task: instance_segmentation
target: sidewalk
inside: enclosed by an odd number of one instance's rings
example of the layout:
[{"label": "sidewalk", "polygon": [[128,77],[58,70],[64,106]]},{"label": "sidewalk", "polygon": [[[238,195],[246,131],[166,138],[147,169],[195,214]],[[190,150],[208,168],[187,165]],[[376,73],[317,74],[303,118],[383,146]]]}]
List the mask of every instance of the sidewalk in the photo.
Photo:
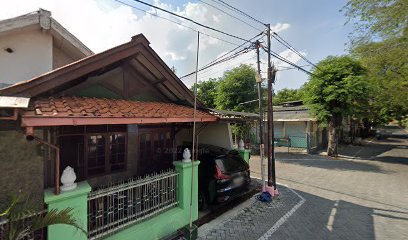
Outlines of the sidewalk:
[{"label": "sidewalk", "polygon": [[[266,239],[271,236],[273,232],[291,216],[303,203],[305,201],[302,197],[292,190],[284,186],[279,185],[278,188],[281,194],[270,203],[264,203],[257,200],[255,196],[214,220],[198,228],[198,239],[202,240],[217,239],[245,240],[256,239]],[[261,184],[260,180],[254,179],[253,180]]]}]

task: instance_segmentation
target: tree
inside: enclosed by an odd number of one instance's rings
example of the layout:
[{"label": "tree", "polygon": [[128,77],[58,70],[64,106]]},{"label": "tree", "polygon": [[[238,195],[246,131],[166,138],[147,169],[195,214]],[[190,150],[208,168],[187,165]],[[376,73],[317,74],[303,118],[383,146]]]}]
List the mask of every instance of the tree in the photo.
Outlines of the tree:
[{"label": "tree", "polygon": [[368,43],[373,40],[393,38],[397,36],[401,36],[404,31],[406,31],[408,24],[408,1],[404,0],[348,0],[347,4],[342,9],[347,17],[349,17],[349,21],[355,20],[354,25],[355,30],[352,39],[353,43],[358,45]]},{"label": "tree", "polygon": [[[211,78],[210,79],[206,81],[202,81],[198,82],[197,87],[197,96],[200,101],[204,103],[206,107],[212,108],[216,108],[215,100],[217,95],[217,87],[218,83],[217,79]],[[191,87],[191,91],[195,92],[194,91],[195,84]]]},{"label": "tree", "polygon": [[258,95],[256,82],[255,78],[256,74],[256,70],[252,67],[248,65],[242,64],[242,65],[224,73],[223,77],[219,80],[218,85],[218,93],[216,96],[216,101],[215,101],[217,108],[227,110],[250,112],[257,112],[257,103],[251,104],[238,104],[241,103],[258,99]]},{"label": "tree", "polygon": [[279,90],[273,99],[273,104],[275,105],[279,105],[284,102],[302,100],[302,89],[291,89],[286,88]]},{"label": "tree", "polygon": [[405,94],[408,90],[408,78],[406,77],[408,73],[408,1],[404,0],[349,0],[347,4],[343,9],[350,20],[355,20],[355,33],[352,37],[352,53],[361,61],[368,71],[368,76],[373,93],[372,95],[370,116],[374,125],[396,119],[401,123],[407,117],[408,111],[408,99]]},{"label": "tree", "polygon": [[401,123],[404,118],[408,115],[408,96],[407,98],[408,87],[408,29],[403,36],[386,40],[379,42],[360,45],[353,50],[354,53],[368,70],[368,76],[373,93],[372,96],[372,110],[374,125],[396,119]]},{"label": "tree", "polygon": [[329,140],[328,145],[327,152],[329,156],[336,156],[338,145],[338,131],[341,126],[343,118],[347,116],[351,116],[356,117],[362,114],[367,105],[369,89],[366,79],[366,69],[357,61],[348,56],[330,56],[318,63],[305,89],[305,94],[304,98],[305,102],[310,108],[313,115],[317,118],[320,123],[328,125]]}]

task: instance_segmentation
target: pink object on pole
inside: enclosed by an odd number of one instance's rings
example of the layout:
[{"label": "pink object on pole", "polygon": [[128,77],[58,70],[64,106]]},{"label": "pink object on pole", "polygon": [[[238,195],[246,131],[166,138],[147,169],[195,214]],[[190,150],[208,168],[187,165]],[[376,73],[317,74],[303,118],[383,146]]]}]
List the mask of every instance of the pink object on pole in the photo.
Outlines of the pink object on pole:
[{"label": "pink object on pole", "polygon": [[265,186],[265,190],[270,193],[272,197],[275,195],[275,191],[273,186]]}]

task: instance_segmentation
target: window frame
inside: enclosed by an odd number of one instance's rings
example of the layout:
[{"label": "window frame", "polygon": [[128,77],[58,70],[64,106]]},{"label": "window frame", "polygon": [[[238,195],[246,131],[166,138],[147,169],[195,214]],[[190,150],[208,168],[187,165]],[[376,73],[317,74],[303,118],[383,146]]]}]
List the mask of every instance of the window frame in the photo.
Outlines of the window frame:
[{"label": "window frame", "polygon": [[[99,131],[91,132],[87,132],[86,127],[88,126],[83,126],[83,130],[79,132],[73,132],[73,133],[58,131],[57,138],[59,142],[60,137],[78,135],[83,137],[84,147],[83,155],[84,161],[84,168],[83,175],[84,173],[83,179],[88,179],[98,177],[115,173],[127,171],[128,169],[128,128],[126,124],[124,130],[125,131],[108,131],[108,126],[106,132],[97,132]],[[91,136],[102,136],[105,138],[104,149],[104,165],[105,167],[103,172],[95,174],[89,174],[89,158],[88,160],[89,146],[88,141]],[[111,155],[110,144],[111,146],[110,135],[120,134],[125,137],[124,148],[124,160],[123,165],[124,165],[123,169],[117,170],[112,170],[113,164],[110,163],[110,153]],[[60,154],[63,154],[62,150]]]}]

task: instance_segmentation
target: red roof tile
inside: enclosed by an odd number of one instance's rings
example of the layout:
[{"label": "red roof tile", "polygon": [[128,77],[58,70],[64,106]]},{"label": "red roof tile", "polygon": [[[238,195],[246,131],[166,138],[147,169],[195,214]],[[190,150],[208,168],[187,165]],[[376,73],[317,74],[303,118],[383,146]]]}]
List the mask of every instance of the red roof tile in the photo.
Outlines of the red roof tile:
[{"label": "red roof tile", "polygon": [[[49,97],[51,98],[38,99],[31,103],[28,109],[23,115],[23,118],[39,117],[56,118],[133,118],[193,118],[194,109],[193,108],[171,103],[153,102],[147,102],[133,101],[118,99],[93,98],[73,97],[61,97],[57,98]],[[218,118],[213,115],[197,109],[196,116],[198,119],[203,118],[215,120]]]}]

